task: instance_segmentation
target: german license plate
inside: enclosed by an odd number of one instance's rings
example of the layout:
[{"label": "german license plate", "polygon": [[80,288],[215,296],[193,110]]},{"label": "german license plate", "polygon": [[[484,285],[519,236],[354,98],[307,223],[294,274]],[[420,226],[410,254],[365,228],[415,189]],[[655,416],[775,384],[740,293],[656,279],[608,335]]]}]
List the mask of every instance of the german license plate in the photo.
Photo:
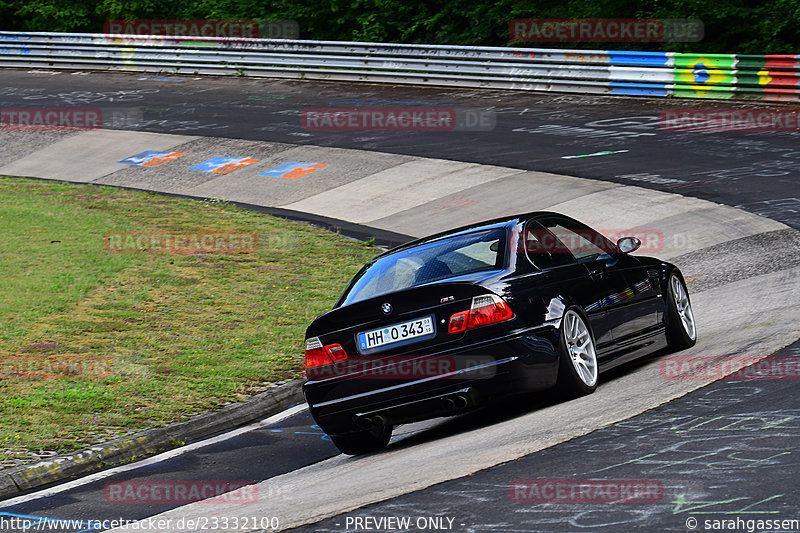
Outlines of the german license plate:
[{"label": "german license plate", "polygon": [[357,335],[359,348],[361,353],[368,353],[430,338],[435,336],[433,315],[413,320],[362,332]]}]

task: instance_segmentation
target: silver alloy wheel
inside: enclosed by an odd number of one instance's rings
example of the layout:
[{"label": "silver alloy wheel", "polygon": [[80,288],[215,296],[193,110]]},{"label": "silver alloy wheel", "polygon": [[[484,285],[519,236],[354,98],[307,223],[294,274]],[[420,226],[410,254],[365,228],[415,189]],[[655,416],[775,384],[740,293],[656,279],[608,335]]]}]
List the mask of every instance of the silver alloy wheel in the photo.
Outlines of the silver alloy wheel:
[{"label": "silver alloy wheel", "polygon": [[671,286],[676,310],[681,320],[684,330],[691,340],[696,339],[696,328],[693,314],[687,293],[678,277],[674,275],[671,278]]},{"label": "silver alloy wheel", "polygon": [[598,375],[598,368],[594,343],[588,328],[579,314],[571,310],[564,314],[564,340],[566,341],[569,357],[578,376],[585,385],[591,387],[596,383]]}]

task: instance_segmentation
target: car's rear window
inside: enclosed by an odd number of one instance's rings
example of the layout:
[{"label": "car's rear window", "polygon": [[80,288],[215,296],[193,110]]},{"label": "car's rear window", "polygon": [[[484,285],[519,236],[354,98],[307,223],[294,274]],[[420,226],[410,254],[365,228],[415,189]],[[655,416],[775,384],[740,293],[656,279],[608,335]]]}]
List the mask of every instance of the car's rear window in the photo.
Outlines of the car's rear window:
[{"label": "car's rear window", "polygon": [[442,239],[399,251],[379,259],[360,274],[342,300],[342,305],[348,304],[431,282],[477,272],[502,268],[505,261],[506,228],[476,232]]}]

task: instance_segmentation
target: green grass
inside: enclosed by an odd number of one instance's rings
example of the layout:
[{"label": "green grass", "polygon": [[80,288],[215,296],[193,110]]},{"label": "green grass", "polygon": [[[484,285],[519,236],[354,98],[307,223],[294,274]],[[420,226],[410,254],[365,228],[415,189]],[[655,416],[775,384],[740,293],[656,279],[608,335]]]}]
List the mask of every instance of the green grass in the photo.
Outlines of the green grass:
[{"label": "green grass", "polygon": [[[268,383],[302,376],[304,332],[311,319],[330,308],[348,280],[378,249],[310,226],[247,211],[221,202],[184,200],[110,188],[0,177],[0,363],[0,434],[0,446],[68,451],[102,439],[101,433],[131,432],[172,422],[260,392]],[[183,233],[208,230],[255,232],[259,241],[253,253],[109,253],[104,246],[104,236],[119,231]],[[46,362],[65,360],[95,362],[77,373],[8,372],[8,368],[43,368]]]}]

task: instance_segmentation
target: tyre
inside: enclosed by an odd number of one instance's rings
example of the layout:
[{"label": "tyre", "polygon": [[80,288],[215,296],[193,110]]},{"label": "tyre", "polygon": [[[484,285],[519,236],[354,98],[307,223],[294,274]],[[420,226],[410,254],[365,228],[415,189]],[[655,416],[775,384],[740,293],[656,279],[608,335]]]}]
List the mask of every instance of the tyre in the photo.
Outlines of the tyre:
[{"label": "tyre", "polygon": [[569,397],[579,396],[592,393],[597,388],[598,378],[598,366],[593,335],[587,321],[575,308],[566,311],[562,319],[561,325],[559,355],[559,366],[557,384],[558,391]]},{"label": "tyre", "polygon": [[371,429],[339,435],[331,435],[331,439],[335,446],[343,453],[349,455],[357,455],[364,454],[380,450],[387,446],[392,434],[393,426],[376,426]]},{"label": "tyre", "polygon": [[673,350],[681,350],[694,346],[696,342],[696,326],[688,294],[685,285],[679,276],[673,272],[669,278],[666,297],[667,319],[666,330],[668,346]]}]

